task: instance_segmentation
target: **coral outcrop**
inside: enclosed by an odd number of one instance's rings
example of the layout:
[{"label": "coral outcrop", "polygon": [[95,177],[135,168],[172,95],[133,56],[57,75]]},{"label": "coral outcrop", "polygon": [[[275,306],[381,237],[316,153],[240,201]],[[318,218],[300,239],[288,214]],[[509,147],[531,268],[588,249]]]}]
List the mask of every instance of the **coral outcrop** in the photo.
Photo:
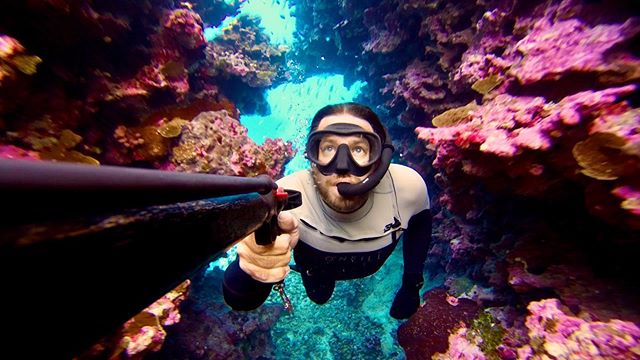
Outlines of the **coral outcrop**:
[{"label": "coral outcrop", "polygon": [[[266,174],[276,178],[282,175],[284,165],[293,154],[291,145],[272,138],[259,147],[248,138],[246,130],[240,125],[238,108],[229,100],[231,93],[239,98],[246,96],[223,80],[238,75],[238,68],[226,65],[225,58],[211,50],[216,45],[205,42],[202,18],[192,3],[167,0],[135,2],[119,0],[106,2],[84,1],[63,2],[46,0],[33,2],[13,2],[4,4],[0,16],[0,158],[79,162],[246,176]],[[167,330],[180,320],[178,305],[185,295],[185,291],[166,295],[125,324],[122,329],[86,353],[84,358],[142,358],[159,349],[165,340]],[[267,86],[278,76],[283,50],[271,48],[253,24],[244,29],[235,26],[217,45],[225,49],[229,58],[242,57],[249,71],[241,76],[252,86]],[[209,22],[232,7],[219,0],[206,4]],[[261,90],[257,90],[246,97],[259,98]],[[251,320],[235,319],[238,324],[247,323]]]},{"label": "coral outcrop", "polygon": [[212,76],[220,75],[225,76],[233,75],[239,78],[251,87],[262,87],[271,85],[278,76],[283,73],[282,68],[284,61],[284,55],[288,48],[282,45],[277,47],[270,44],[268,37],[261,32],[253,19],[246,16],[242,16],[222,30],[222,34],[214,39],[207,47],[207,60],[210,65],[207,71]]},{"label": "coral outcrop", "polygon": [[294,155],[291,143],[285,143],[280,140],[267,139],[263,145],[259,146],[247,136],[247,130],[238,120],[231,117],[225,110],[215,112],[204,112],[197,116],[189,122],[185,122],[180,138],[170,157],[171,167],[178,171],[189,172],[202,172],[222,175],[255,176],[259,174],[267,174],[275,178],[283,172],[284,163]]},{"label": "coral outcrop", "polygon": [[191,280],[186,280],[182,284],[146,308],[134,317],[126,322],[117,334],[103,339],[84,354],[80,355],[77,359],[92,359],[108,357],[110,359],[144,359],[150,354],[161,349],[167,335],[165,328],[180,322],[181,316],[179,309],[180,304],[188,297]]},{"label": "coral outcrop", "polygon": [[[539,1],[433,1],[387,0],[354,4],[346,0],[336,7],[302,4],[319,15],[313,18],[314,30],[303,44],[306,49],[315,49],[325,42],[333,47],[336,38],[350,39],[339,44],[344,49],[361,48],[361,53],[353,57],[356,64],[346,70],[369,80],[361,101],[375,105],[391,130],[398,155],[397,161],[409,163],[428,179],[434,214],[434,239],[428,262],[429,274],[444,274],[446,291],[457,299],[470,299],[493,314],[505,333],[500,349],[488,349],[471,338],[479,333],[469,324],[464,328],[451,328],[451,349],[444,357],[467,353],[472,358],[517,358],[517,351],[531,342],[525,322],[528,303],[553,298],[570,308],[571,315],[587,321],[640,321],[634,305],[638,298],[632,274],[633,254],[640,248],[638,208],[640,161],[637,150],[637,130],[640,125],[637,108],[639,56],[637,46],[640,30],[637,15],[627,2]],[[348,15],[348,10],[363,5],[362,17]],[[367,31],[366,39],[342,36],[348,28],[351,35]],[[408,127],[417,128],[413,136],[402,131]],[[329,56],[333,64],[341,64],[341,58]],[[414,144],[416,134],[423,146]]]},{"label": "coral outcrop", "polygon": [[432,289],[425,294],[425,302],[411,318],[398,328],[398,341],[404,349],[408,359],[430,359],[435,353],[447,351],[449,333],[461,324],[469,324],[477,316],[478,308],[476,303],[467,299],[461,299],[453,303],[448,302],[446,290],[442,289]]}]

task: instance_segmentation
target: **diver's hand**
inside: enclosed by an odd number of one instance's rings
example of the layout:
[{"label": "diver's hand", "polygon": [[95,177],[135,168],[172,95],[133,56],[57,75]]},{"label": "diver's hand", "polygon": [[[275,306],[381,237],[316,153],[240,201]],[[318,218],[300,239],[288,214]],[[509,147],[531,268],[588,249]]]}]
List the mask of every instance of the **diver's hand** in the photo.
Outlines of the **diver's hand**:
[{"label": "diver's hand", "polygon": [[278,225],[283,233],[277,237],[274,243],[269,245],[258,245],[255,240],[255,237],[253,233],[243,239],[238,245],[237,249],[239,260],[239,265],[241,269],[255,280],[266,283],[274,283],[283,280],[288,274],[290,270],[289,265],[291,257],[291,251],[297,243],[299,237],[298,222],[289,212],[281,212],[278,216]]}]

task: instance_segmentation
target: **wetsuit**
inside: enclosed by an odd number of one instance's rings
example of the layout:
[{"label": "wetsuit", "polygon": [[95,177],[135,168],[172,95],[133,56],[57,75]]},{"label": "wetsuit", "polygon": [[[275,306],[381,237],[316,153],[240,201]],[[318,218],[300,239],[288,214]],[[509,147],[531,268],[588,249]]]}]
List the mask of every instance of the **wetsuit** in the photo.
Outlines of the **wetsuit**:
[{"label": "wetsuit", "polygon": [[[369,198],[363,206],[355,212],[347,214],[335,212],[324,203],[315,187],[310,170],[299,171],[278,181],[278,186],[301,191],[303,205],[290,211],[299,221],[300,240],[294,250],[295,269],[299,271],[309,298],[319,304],[325,303],[332,295],[336,280],[344,280],[364,277],[377,272],[392,252],[402,235],[404,263],[403,288],[414,296],[422,285],[422,273],[431,237],[431,219],[429,198],[426,185],[419,174],[412,169],[402,165],[392,164],[383,179],[369,194]],[[226,303],[234,309],[245,310],[256,308],[267,299],[272,286],[255,280],[241,270],[237,259],[227,269],[223,286]]]}]

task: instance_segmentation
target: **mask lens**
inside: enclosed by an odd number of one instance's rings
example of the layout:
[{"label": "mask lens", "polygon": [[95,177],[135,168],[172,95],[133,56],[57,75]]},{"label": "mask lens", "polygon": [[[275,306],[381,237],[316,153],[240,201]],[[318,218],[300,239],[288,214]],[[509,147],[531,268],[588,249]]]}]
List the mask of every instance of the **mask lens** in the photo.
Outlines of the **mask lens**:
[{"label": "mask lens", "polygon": [[324,129],[311,134],[307,142],[306,155],[309,160],[320,166],[340,167],[345,161],[357,167],[362,168],[369,166],[376,162],[379,158],[382,150],[382,145],[380,139],[377,134],[365,131],[360,127],[349,124],[334,124]]},{"label": "mask lens", "polygon": [[[335,157],[341,148],[346,149],[354,161],[360,166],[367,166],[371,161],[371,151],[372,147],[369,141],[366,137],[360,135],[342,136],[331,134],[326,134],[319,140],[318,149],[317,162],[321,165],[326,165]],[[344,144],[346,148],[340,146]]]}]

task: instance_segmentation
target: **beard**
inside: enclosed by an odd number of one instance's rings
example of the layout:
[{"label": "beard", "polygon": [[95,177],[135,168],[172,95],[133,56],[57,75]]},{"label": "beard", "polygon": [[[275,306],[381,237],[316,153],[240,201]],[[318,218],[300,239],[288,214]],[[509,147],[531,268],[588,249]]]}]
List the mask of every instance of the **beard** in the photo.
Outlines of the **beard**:
[{"label": "beard", "polygon": [[313,179],[323,201],[332,209],[341,213],[349,213],[357,210],[364,205],[370,195],[368,193],[351,197],[345,197],[339,194],[337,187],[338,183],[344,182],[353,184],[362,181],[367,175],[360,177],[349,175],[336,175],[338,174],[324,175],[320,173],[315,166],[312,170]]}]

